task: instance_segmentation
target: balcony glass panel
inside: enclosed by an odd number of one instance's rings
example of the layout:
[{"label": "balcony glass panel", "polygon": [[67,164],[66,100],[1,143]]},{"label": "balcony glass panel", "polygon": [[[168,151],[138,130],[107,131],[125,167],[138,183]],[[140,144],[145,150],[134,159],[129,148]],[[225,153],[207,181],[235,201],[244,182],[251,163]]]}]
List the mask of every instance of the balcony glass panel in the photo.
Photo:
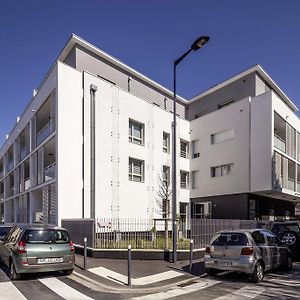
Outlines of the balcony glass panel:
[{"label": "balcony glass panel", "polygon": [[300,192],[300,182],[297,182],[297,192]]},{"label": "balcony glass panel", "polygon": [[287,188],[290,190],[294,191],[295,189],[295,181],[292,179],[288,179],[288,184]]},{"label": "balcony glass panel", "polygon": [[28,179],[25,179],[24,186],[24,190],[28,190],[30,187],[30,178],[26,178]]},{"label": "balcony glass panel", "polygon": [[278,136],[274,134],[274,146],[278,149],[284,152],[286,152],[286,145],[285,141]]},{"label": "balcony glass panel", "polygon": [[21,161],[26,157],[27,153],[26,149],[21,149],[20,152],[20,159]]},{"label": "balcony glass panel", "polygon": [[38,145],[50,135],[54,130],[54,122],[52,118],[37,134],[37,145]]},{"label": "balcony glass panel", "polygon": [[44,169],[44,180],[47,181],[55,178],[55,175],[56,163],[54,163],[48,166]]},{"label": "balcony glass panel", "polygon": [[8,162],[7,169],[8,172],[13,169],[14,164],[13,161],[9,161],[11,162]]}]

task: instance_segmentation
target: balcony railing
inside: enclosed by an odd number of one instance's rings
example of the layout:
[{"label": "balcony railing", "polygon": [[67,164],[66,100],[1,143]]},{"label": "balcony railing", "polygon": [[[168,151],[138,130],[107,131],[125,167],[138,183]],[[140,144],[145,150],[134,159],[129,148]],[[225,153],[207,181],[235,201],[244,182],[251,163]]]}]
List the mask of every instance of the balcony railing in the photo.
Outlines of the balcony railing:
[{"label": "balcony railing", "polygon": [[187,158],[187,154],[188,155],[186,150],[181,150],[180,153],[180,157],[185,158]]},{"label": "balcony railing", "polygon": [[44,169],[44,181],[47,181],[55,178],[56,168],[56,163],[54,163],[48,166]]},{"label": "balcony railing", "polygon": [[27,150],[26,149],[22,149],[21,151],[20,149],[20,161],[21,161],[25,158],[27,154]]},{"label": "balcony railing", "polygon": [[290,178],[288,178],[288,184],[287,188],[290,190],[294,191],[295,189],[295,180]]},{"label": "balcony railing", "polygon": [[286,152],[286,144],[284,140],[275,134],[274,135],[274,146],[278,149],[284,152]]},{"label": "balcony railing", "polygon": [[13,169],[14,163],[15,162],[11,161],[9,163],[8,161],[7,170],[8,172]]},{"label": "balcony railing", "polygon": [[26,178],[24,184],[24,190],[28,190],[31,186],[30,178]]},{"label": "balcony railing", "polygon": [[37,145],[38,145],[50,135],[54,130],[54,121],[55,120],[51,119],[50,120],[37,134]]}]

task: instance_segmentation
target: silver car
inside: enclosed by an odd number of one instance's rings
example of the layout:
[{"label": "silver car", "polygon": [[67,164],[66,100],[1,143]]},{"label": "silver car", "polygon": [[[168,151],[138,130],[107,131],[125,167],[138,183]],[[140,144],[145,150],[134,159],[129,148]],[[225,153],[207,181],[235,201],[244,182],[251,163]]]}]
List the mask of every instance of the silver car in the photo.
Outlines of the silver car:
[{"label": "silver car", "polygon": [[270,231],[263,229],[251,229],[247,230],[223,231],[215,233],[205,251],[204,260],[205,267],[208,275],[213,276],[222,271],[233,271],[242,272],[251,275],[252,282],[259,282],[263,280],[264,272],[275,268],[282,267],[288,270],[292,268],[293,261],[290,250]]}]

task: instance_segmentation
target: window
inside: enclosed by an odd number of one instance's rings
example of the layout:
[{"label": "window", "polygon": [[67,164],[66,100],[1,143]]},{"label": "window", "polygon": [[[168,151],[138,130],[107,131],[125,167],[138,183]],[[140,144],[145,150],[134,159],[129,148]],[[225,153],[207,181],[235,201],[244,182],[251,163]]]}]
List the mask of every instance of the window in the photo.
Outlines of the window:
[{"label": "window", "polygon": [[235,134],[235,133],[234,129],[230,129],[228,130],[227,130],[217,133],[211,135],[211,144],[216,144],[221,143],[234,138]]},{"label": "window", "polygon": [[199,171],[192,171],[191,176],[191,182],[192,180],[191,186],[192,184],[192,189],[199,188]]},{"label": "window", "polygon": [[192,156],[193,160],[194,158],[198,158],[200,156],[199,141],[200,140],[195,140],[193,141],[192,142]]},{"label": "window", "polygon": [[185,223],[187,221],[187,217],[189,209],[189,203],[181,202],[179,202],[179,210],[180,218],[181,222]]},{"label": "window", "polygon": [[167,98],[165,96],[164,101],[164,109],[167,109]]},{"label": "window", "polygon": [[228,175],[232,173],[233,165],[234,164],[228,164],[224,165],[214,167],[211,167],[211,177],[219,177]]},{"label": "window", "polygon": [[225,107],[235,102],[233,101],[235,100],[231,99],[229,100],[228,100],[218,105],[218,109],[224,108]]},{"label": "window", "polygon": [[129,158],[129,179],[130,181],[143,182],[144,180],[144,161],[132,158]]},{"label": "window", "polygon": [[168,153],[170,153],[170,134],[165,132],[163,132],[163,152]]},{"label": "window", "polygon": [[188,141],[180,140],[180,157],[184,158],[188,158],[188,149],[189,151],[188,147],[189,149],[188,144],[190,143],[186,142]]},{"label": "window", "polygon": [[212,203],[210,202],[194,202],[192,205],[192,218],[211,218],[211,207]]},{"label": "window", "polygon": [[144,145],[144,124],[134,121],[130,119],[129,122],[129,142],[141,145]]},{"label": "window", "polygon": [[188,188],[189,178],[189,173],[185,171],[180,171],[180,187],[186,189]]},{"label": "window", "polygon": [[163,166],[163,170],[162,177],[164,178],[162,178],[164,183],[170,184],[170,167],[168,166]]}]

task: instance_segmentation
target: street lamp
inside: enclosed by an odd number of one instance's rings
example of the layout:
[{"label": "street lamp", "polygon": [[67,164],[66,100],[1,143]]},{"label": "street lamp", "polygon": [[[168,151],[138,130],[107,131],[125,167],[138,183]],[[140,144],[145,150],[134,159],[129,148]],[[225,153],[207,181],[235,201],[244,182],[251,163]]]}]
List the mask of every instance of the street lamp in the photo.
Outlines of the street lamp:
[{"label": "street lamp", "polygon": [[177,212],[176,207],[177,209],[176,198],[176,66],[192,51],[197,51],[206,44],[209,40],[209,36],[201,36],[193,42],[189,50],[184,53],[181,57],[174,61],[174,74],[173,72],[174,78],[174,84],[173,107],[173,137],[172,144],[173,142],[172,153],[172,230],[173,252],[173,263],[177,263]]}]

